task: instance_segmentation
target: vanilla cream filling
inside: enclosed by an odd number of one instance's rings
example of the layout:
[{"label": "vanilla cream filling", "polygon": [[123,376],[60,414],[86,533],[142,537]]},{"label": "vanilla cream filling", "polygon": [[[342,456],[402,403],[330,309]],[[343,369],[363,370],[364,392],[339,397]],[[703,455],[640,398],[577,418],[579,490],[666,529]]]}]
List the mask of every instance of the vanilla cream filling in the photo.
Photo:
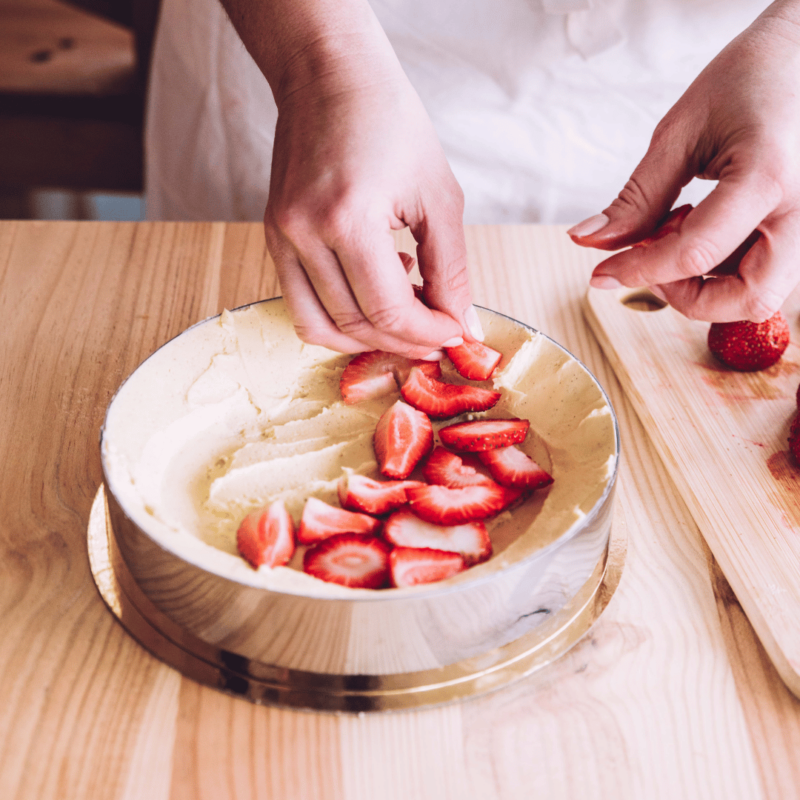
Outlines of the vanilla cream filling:
[{"label": "vanilla cream filling", "polygon": [[[102,455],[108,486],[132,520],[168,550],[201,567],[235,581],[275,590],[329,597],[376,593],[325,583],[300,572],[300,553],[288,567],[253,569],[237,555],[235,533],[243,516],[281,497],[297,523],[306,498],[312,495],[336,504],[336,484],[346,469],[379,478],[371,437],[380,415],[399,397],[399,393],[351,407],[341,403],[338,378],[351,357],[299,342],[281,300],[272,300],[220,315],[190,328],[147,359],[124,384],[109,407],[102,439]],[[503,393],[498,405],[481,417],[521,417],[531,421],[531,432],[522,448],[554,476],[554,484],[490,523],[495,555],[489,561],[451,579],[446,584],[474,579],[547,548],[572,533],[603,495],[614,473],[617,449],[612,413],[598,385],[580,363],[550,340],[501,315],[481,311],[487,344],[505,354],[492,384]],[[445,381],[462,381],[449,362],[444,362]],[[392,591],[426,591],[427,586]],[[436,429],[457,420],[434,423]]]}]

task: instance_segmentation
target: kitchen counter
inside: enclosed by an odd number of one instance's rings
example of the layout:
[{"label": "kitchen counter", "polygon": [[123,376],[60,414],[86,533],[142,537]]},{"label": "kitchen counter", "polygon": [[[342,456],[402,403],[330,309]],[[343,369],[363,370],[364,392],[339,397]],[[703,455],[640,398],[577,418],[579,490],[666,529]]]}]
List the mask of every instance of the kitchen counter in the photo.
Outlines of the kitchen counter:
[{"label": "kitchen counter", "polygon": [[[624,456],[615,504],[628,530],[627,558],[621,582],[607,609],[588,635],[559,661],[503,690],[443,707],[411,712],[340,716],[257,706],[197,684],[155,659],[127,634],[104,605],[92,581],[85,544],[89,511],[101,480],[98,436],[106,406],[121,381],[153,350],[197,320],[280,292],[259,224],[187,223],[0,222],[0,299],[3,315],[0,397],[2,468],[0,548],[0,796],[6,800],[221,800],[247,798],[336,800],[566,798],[749,800],[800,797],[800,704],[778,677],[582,317],[581,302],[597,254],[573,246],[560,226],[479,226],[467,228],[474,301],[542,329],[582,359],[608,391],[619,418]],[[409,247],[408,233],[399,233],[398,244]]]}]

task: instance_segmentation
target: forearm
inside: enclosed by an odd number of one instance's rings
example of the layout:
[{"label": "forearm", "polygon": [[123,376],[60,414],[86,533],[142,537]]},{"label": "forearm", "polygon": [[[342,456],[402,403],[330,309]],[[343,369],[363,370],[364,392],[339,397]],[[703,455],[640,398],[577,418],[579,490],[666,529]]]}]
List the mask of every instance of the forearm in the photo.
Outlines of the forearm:
[{"label": "forearm", "polygon": [[295,91],[311,83],[326,82],[334,92],[346,86],[380,82],[395,75],[400,68],[389,43],[367,0],[221,0],[242,41],[268,81],[278,105]]}]

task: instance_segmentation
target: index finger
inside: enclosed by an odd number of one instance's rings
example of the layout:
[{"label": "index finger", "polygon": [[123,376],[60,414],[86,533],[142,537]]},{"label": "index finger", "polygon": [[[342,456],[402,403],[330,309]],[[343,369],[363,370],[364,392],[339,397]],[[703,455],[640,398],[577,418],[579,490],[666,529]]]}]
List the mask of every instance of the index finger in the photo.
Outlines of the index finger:
[{"label": "index finger", "polygon": [[741,179],[726,176],[715,188],[684,220],[679,232],[670,234],[644,247],[632,248],[603,261],[595,268],[590,283],[598,288],[607,288],[612,285],[612,280],[631,287],[667,284],[707,274],[732,254],[762,222],[780,201],[780,192],[774,183],[757,174],[751,174]]},{"label": "index finger", "polygon": [[417,300],[403,264],[395,249],[394,239],[388,230],[370,238],[355,236],[336,243],[335,250],[343,271],[365,319],[363,324],[356,323],[348,333],[361,340],[370,337],[369,327],[412,345],[439,348],[445,343],[462,336],[462,329],[458,322],[446,313],[429,308]]}]

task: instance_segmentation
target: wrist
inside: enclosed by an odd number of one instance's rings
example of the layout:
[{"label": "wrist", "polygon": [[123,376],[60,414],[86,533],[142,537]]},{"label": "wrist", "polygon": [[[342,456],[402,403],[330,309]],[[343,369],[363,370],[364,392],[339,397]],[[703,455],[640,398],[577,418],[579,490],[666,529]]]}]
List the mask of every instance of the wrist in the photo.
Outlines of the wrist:
[{"label": "wrist", "polygon": [[387,83],[402,75],[402,71],[394,53],[382,30],[364,30],[341,32],[326,32],[299,46],[286,54],[267,77],[279,110],[298,92],[317,97],[333,97]]}]

